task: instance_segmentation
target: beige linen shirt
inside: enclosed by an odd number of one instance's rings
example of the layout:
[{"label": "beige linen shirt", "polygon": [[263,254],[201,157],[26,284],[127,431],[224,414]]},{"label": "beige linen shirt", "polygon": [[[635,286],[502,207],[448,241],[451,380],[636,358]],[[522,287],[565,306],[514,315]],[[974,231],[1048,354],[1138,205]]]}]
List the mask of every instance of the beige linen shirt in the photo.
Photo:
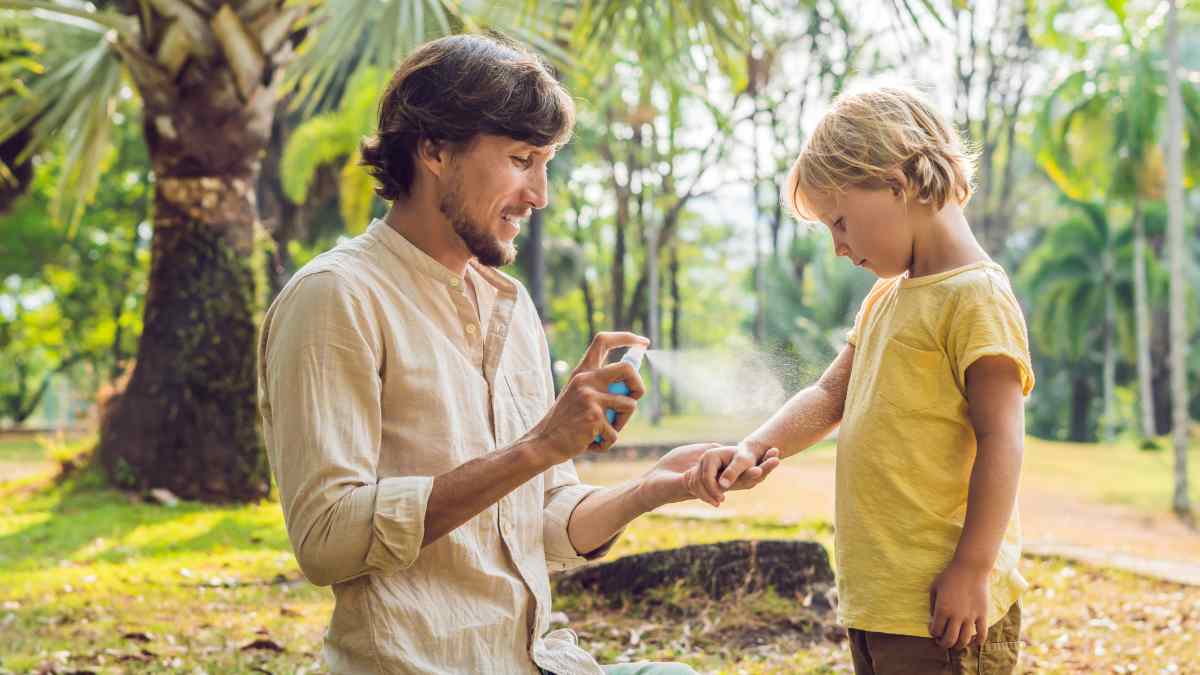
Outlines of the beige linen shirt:
[{"label": "beige linen shirt", "polygon": [[[547,344],[531,299],[517,280],[472,262],[467,273],[477,294],[479,310],[470,302],[463,279],[422,252],[384,222],[375,219],[365,233],[315,258],[292,278],[267,312],[259,346],[260,411],[272,469],[278,485],[288,533],[302,571],[316,585],[333,585],[335,607],[323,650],[329,667],[336,673],[455,673],[536,674],[538,666],[562,675],[603,672],[567,629],[548,632],[551,599],[548,570],[567,568],[584,562],[568,539],[567,524],[576,505],[596,487],[581,485],[571,461],[540,474],[442,538],[422,549],[424,516],[434,477],[515,441],[544,415],[554,401]],[[611,542],[588,558],[604,554]]]}]

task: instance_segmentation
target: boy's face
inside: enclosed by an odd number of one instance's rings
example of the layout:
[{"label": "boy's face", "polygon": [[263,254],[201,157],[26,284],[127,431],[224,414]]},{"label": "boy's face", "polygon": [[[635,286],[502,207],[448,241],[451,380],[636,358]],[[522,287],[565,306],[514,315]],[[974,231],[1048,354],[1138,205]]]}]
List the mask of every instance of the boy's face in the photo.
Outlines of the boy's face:
[{"label": "boy's face", "polygon": [[555,153],[554,148],[538,147],[503,136],[484,134],[451,161],[439,207],[472,253],[482,264],[495,267],[510,264],[515,257],[516,249],[513,243],[521,228],[521,221],[529,216],[533,209],[544,208],[548,202],[546,166]]},{"label": "boy's face", "polygon": [[848,257],[853,264],[869,269],[880,278],[889,278],[901,275],[908,270],[912,262],[913,238],[906,202],[898,192],[890,189],[847,188],[844,192],[823,195],[813,201],[821,220],[830,230],[837,255]]}]

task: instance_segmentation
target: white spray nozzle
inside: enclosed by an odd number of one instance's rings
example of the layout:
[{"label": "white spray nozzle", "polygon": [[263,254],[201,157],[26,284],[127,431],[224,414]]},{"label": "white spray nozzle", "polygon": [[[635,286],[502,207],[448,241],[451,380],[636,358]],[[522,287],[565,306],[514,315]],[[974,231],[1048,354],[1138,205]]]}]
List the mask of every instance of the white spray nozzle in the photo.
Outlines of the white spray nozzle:
[{"label": "white spray nozzle", "polygon": [[643,358],[646,352],[646,348],[641,346],[633,346],[628,349],[621,359],[621,361],[626,362],[633,366],[635,369],[640,369]]}]

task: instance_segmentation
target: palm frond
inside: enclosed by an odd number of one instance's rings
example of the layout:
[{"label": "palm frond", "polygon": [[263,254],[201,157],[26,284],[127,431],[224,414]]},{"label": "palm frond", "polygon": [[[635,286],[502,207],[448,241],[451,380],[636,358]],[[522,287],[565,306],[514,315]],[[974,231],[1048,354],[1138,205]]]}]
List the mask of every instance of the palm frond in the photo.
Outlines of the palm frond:
[{"label": "palm frond", "polygon": [[400,60],[427,39],[448,26],[461,25],[462,17],[457,3],[448,0],[326,0],[312,17],[312,22],[319,26],[301,46],[299,56],[289,66],[289,79],[299,86],[295,104],[307,117],[319,110],[335,107],[341,100],[341,89],[353,74],[363,67],[378,67],[389,71]]},{"label": "palm frond", "polygon": [[59,134],[65,134],[68,148],[53,210],[59,218],[64,218],[70,226],[77,222],[83,207],[92,197],[98,181],[103,157],[108,149],[114,106],[121,84],[122,66],[108,35],[93,31],[94,42],[91,47],[54,65],[29,85],[26,96],[10,96],[0,100],[0,143],[25,129],[31,130],[31,140],[18,157],[17,163],[23,162]]}]

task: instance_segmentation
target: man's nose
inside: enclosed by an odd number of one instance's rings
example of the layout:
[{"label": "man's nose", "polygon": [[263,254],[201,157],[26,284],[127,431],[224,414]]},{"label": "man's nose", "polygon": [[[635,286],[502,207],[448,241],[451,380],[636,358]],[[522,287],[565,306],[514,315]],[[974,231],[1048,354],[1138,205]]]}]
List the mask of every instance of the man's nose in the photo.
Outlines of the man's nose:
[{"label": "man's nose", "polygon": [[548,204],[548,180],[544,167],[541,171],[535,171],[533,176],[530,180],[526,187],[525,194],[525,200],[533,209],[544,209]]}]

